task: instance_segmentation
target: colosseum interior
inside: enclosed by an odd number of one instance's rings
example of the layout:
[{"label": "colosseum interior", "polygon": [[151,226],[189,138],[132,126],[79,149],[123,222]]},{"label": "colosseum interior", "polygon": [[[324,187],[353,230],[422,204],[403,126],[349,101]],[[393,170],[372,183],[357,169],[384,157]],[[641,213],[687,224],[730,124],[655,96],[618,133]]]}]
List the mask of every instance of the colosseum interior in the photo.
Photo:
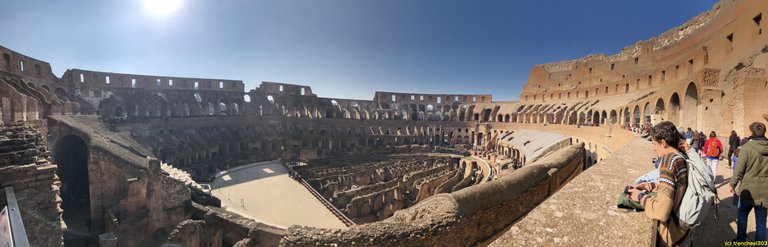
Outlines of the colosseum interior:
[{"label": "colosseum interior", "polygon": [[[128,74],[69,68],[60,78],[54,75],[50,64],[0,46],[0,188],[0,206],[15,208],[30,246],[444,246],[617,245],[630,246],[650,244],[649,218],[614,208],[615,194],[649,168],[650,147],[640,134],[629,130],[664,121],[695,129],[748,136],[748,125],[754,121],[768,122],[768,36],[762,36],[762,12],[768,12],[768,0],[723,0],[704,13],[658,36],[626,46],[617,55],[594,54],[571,60],[533,66],[518,101],[494,101],[492,94],[425,94],[416,92],[375,92],[370,100],[327,98],[314,94],[310,86],[265,81],[255,88],[245,88],[244,81]],[[735,223],[708,221],[693,237],[706,243],[720,243],[735,237]],[[20,236],[17,225],[12,224],[14,237]],[[736,217],[722,211],[722,217]]]}]

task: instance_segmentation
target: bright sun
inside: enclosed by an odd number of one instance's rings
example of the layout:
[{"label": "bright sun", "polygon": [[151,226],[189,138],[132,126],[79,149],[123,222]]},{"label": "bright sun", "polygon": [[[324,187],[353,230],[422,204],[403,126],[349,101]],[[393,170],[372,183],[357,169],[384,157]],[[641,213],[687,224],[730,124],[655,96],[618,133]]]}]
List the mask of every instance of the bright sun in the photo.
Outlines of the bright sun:
[{"label": "bright sun", "polygon": [[148,11],[154,15],[162,17],[167,16],[173,13],[180,5],[182,0],[143,0],[143,5]]}]

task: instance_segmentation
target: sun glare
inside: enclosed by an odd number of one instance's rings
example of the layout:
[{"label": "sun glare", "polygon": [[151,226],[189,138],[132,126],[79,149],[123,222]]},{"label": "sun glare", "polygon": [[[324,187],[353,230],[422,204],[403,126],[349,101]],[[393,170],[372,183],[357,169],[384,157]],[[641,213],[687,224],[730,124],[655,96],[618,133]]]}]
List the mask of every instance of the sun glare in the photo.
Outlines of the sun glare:
[{"label": "sun glare", "polygon": [[173,13],[180,5],[182,0],[143,0],[143,4],[145,8],[152,14],[156,16],[161,16],[159,17],[167,16]]}]

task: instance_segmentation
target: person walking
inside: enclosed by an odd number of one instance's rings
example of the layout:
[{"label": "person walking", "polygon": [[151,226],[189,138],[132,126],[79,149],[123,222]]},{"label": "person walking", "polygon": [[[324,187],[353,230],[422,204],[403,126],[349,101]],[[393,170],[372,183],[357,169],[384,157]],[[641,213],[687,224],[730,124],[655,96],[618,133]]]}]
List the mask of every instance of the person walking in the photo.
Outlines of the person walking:
[{"label": "person walking", "polygon": [[712,171],[713,181],[717,181],[716,168],[719,161],[719,158],[723,151],[723,148],[721,143],[717,138],[716,134],[713,130],[709,135],[709,139],[706,140],[703,147],[705,150],[707,161]]},{"label": "person walking", "polygon": [[694,135],[694,131],[693,133],[691,127],[687,128],[687,132],[685,132],[685,137],[686,141],[688,144],[692,144],[692,140]]},{"label": "person walking", "polygon": [[746,241],[747,235],[746,231],[749,212],[754,208],[756,221],[755,238],[756,241],[766,241],[766,206],[768,206],[768,139],[765,138],[766,126],[758,121],[750,125],[749,128],[752,133],[748,141],[740,148],[739,157],[736,164],[736,170],[729,184],[731,193],[739,196],[738,207],[737,230],[737,236],[736,241]]},{"label": "person walking", "polygon": [[729,147],[729,151],[727,157],[729,163],[728,168],[730,168],[733,166],[732,159],[734,152],[739,146],[740,142],[740,139],[736,132],[732,130],[729,139],[728,143]]},{"label": "person walking", "polygon": [[695,149],[697,153],[700,153],[703,145],[704,140],[703,133],[695,132],[693,132],[693,138],[690,144]]}]

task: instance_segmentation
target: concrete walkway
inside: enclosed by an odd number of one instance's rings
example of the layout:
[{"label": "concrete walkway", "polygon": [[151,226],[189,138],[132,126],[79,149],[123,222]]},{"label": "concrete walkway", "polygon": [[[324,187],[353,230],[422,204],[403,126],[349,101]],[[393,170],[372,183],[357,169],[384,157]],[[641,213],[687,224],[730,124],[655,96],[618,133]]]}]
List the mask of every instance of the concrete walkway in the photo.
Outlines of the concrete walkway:
[{"label": "concrete walkway", "polygon": [[654,155],[650,143],[640,138],[635,138],[624,147],[582,173],[512,226],[489,246],[646,246],[650,245],[651,222],[644,214],[616,208],[617,196],[623,191],[624,186],[631,184],[636,178],[653,169],[652,159]]},{"label": "concrete walkway", "polygon": [[[545,201],[495,239],[488,240],[485,244],[492,246],[649,246],[652,232],[650,219],[643,213],[616,208],[617,198],[625,186],[633,183],[635,179],[654,168],[651,160],[654,155],[651,143],[640,138],[636,138],[624,147],[575,178],[554,195]],[[718,206],[718,220],[710,217],[694,231],[694,245],[699,246],[721,246],[728,241],[736,238],[736,208],[732,203],[732,196],[729,192],[728,182],[732,173],[727,167],[727,161],[721,162],[717,172],[718,195],[722,200]],[[752,213],[749,218],[748,239],[754,239],[755,219]]]},{"label": "concrete walkway", "polygon": [[287,176],[287,171],[279,162],[275,162],[241,169],[219,177],[211,184],[213,195],[221,199],[222,203],[229,210],[258,221],[286,228],[292,225],[300,225],[327,228],[346,229],[347,227],[326,208],[305,188],[298,182]]}]

